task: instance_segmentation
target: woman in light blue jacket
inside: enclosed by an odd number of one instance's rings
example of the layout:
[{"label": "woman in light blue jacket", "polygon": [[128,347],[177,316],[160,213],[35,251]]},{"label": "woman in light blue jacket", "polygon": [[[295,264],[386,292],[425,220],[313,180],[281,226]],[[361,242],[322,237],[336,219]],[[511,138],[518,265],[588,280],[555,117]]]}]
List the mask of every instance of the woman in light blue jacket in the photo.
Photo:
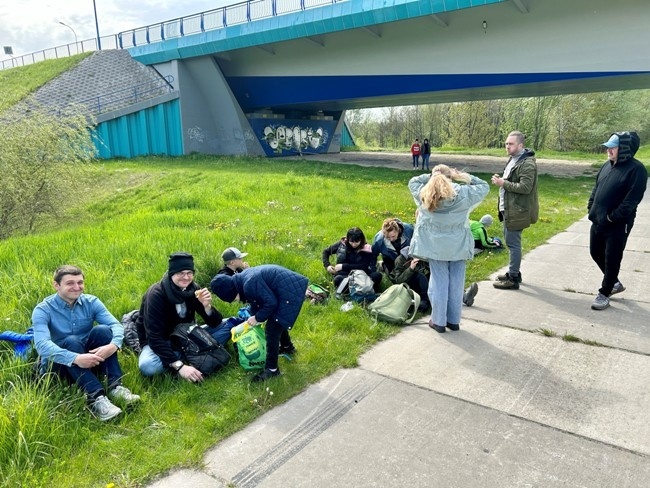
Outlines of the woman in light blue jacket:
[{"label": "woman in light blue jacket", "polygon": [[448,328],[455,331],[459,329],[464,288],[466,260],[472,259],[474,243],[469,224],[469,214],[485,197],[489,191],[488,183],[467,173],[452,169],[445,165],[438,165],[433,168],[431,175],[426,174],[414,177],[409,182],[409,188],[418,208],[418,215],[409,253],[418,258],[428,260],[430,268],[430,276],[428,292],[432,310],[429,326],[441,334]]}]

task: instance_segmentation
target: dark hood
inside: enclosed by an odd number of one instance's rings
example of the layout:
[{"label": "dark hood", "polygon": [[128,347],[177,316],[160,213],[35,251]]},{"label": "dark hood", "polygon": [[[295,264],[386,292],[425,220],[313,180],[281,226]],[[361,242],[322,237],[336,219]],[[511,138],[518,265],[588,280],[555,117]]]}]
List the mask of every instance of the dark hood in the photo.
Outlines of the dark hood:
[{"label": "dark hood", "polygon": [[235,282],[234,277],[223,274],[219,274],[211,281],[211,289],[220,299],[226,302],[233,302],[238,294]]},{"label": "dark hood", "polygon": [[618,132],[614,133],[619,137],[619,149],[617,162],[624,162],[630,159],[632,159],[638,150],[640,145],[640,139],[637,133],[633,131],[627,131],[623,132]]}]

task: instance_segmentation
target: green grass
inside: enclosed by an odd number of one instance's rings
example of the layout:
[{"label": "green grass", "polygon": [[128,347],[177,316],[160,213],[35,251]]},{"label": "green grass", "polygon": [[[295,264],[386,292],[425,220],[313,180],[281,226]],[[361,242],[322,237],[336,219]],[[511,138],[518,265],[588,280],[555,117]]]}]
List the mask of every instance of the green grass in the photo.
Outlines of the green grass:
[{"label": "green grass", "polygon": [[[166,271],[168,254],[178,250],[192,252],[196,258],[198,283],[205,285],[220,266],[220,252],[230,245],[247,252],[250,264],[271,263],[283,265],[321,283],[331,283],[319,260],[323,248],[339,239],[350,226],[361,226],[370,240],[387,215],[413,222],[414,206],[406,185],[412,175],[405,171],[299,161],[195,156],[175,159],[157,158],[93,163],[84,174],[86,190],[79,195],[61,195],[61,208],[81,197],[85,203],[66,209],[67,223],[52,222],[37,235],[0,241],[0,320],[6,329],[26,331],[34,305],[52,292],[51,273],[61,263],[77,264],[86,271],[86,292],[99,296],[116,317],[139,306],[142,293]],[[281,359],[282,377],[264,386],[249,384],[250,374],[233,365],[199,386],[165,376],[147,380],[138,373],[136,356],[120,352],[126,385],[144,397],[141,405],[106,425],[91,418],[77,388],[65,388],[55,381],[36,381],[32,366],[13,359],[7,347],[0,344],[0,486],[104,487],[111,482],[120,487],[137,487],[174,468],[200,465],[206,449],[248,424],[263,412],[283,402],[339,368],[354,367],[363,351],[401,329],[383,323],[375,324],[360,306],[347,313],[339,311],[340,304],[332,298],[326,306],[305,304],[292,335],[299,351],[292,362]],[[546,176],[540,178],[541,220],[522,235],[526,252],[542,243],[585,215],[592,178],[558,179]],[[507,263],[507,252],[481,254],[468,264],[467,282],[481,280]],[[493,187],[487,199],[473,212],[474,219],[495,211],[496,191]],[[238,307],[215,300],[215,306],[227,317]],[[498,222],[490,233],[502,236]]]},{"label": "green grass", "polygon": [[0,97],[0,112],[20,101],[28,95],[33,92],[52,79],[71,68],[93,53],[88,52],[65,58],[51,60],[47,60],[29,65],[0,71],[0,87],[2,87],[2,97]]}]

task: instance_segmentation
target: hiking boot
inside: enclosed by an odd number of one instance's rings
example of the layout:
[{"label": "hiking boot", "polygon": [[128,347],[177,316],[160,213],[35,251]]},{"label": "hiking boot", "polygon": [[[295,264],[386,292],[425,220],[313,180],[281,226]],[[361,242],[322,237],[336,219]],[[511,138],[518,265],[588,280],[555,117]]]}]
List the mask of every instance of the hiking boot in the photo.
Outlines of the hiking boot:
[{"label": "hiking boot", "polygon": [[598,293],[598,294],[592,303],[591,308],[591,309],[596,310],[603,310],[609,307],[610,303],[609,298],[604,295],[600,293]]},{"label": "hiking boot", "polygon": [[456,331],[460,330],[460,328],[459,324],[455,324],[447,323],[446,327],[450,330],[452,331]]},{"label": "hiking boot", "polygon": [[140,396],[132,393],[129,389],[121,385],[119,385],[112,389],[108,392],[108,396],[113,400],[117,400],[122,401],[127,404],[131,404],[140,401]]},{"label": "hiking boot", "polygon": [[470,307],[474,304],[474,299],[478,292],[478,284],[474,282],[468,288],[464,293],[463,302],[466,306]]},{"label": "hiking boot", "polygon": [[521,277],[521,272],[520,272],[516,274],[518,275],[516,276],[512,276],[508,273],[497,276],[497,281],[509,281],[507,280],[515,281],[520,284],[522,280]]},{"label": "hiking boot", "polygon": [[99,395],[90,407],[93,414],[101,421],[107,421],[119,415],[123,411],[115,405],[104,395]]},{"label": "hiking boot", "polygon": [[493,286],[498,289],[511,289],[515,290],[519,289],[519,282],[511,279],[506,280],[502,281],[497,281],[493,283]]},{"label": "hiking boot", "polygon": [[620,293],[626,290],[626,287],[619,281],[617,281],[611,291],[610,296]]},{"label": "hiking boot", "polygon": [[279,349],[279,354],[293,354],[297,351],[294,345],[292,344],[288,346],[281,346]]},{"label": "hiking boot", "polygon": [[429,320],[429,324],[428,322],[429,327],[439,333],[444,333],[446,332],[446,328],[443,326],[439,326],[433,323],[432,320]]},{"label": "hiking boot", "polygon": [[274,370],[276,371],[272,371],[269,369],[264,369],[263,371],[255,375],[251,380],[251,382],[263,382],[271,378],[276,377],[281,375],[281,373],[279,369]]}]

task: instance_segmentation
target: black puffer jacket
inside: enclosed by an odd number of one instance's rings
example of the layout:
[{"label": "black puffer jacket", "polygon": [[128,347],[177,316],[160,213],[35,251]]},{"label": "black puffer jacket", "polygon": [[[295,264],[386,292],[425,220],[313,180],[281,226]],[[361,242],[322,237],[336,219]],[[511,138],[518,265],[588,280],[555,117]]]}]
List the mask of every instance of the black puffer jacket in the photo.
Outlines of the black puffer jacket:
[{"label": "black puffer jacket", "polygon": [[634,158],[640,144],[640,139],[636,132],[618,132],[619,140],[619,150],[617,160],[606,162],[601,168],[597,176],[596,183],[593,189],[588,202],[589,219],[596,225],[600,227],[614,226],[631,227],[634,222],[637,207],[644,195],[646,189],[648,176],[647,171],[643,164]]}]

